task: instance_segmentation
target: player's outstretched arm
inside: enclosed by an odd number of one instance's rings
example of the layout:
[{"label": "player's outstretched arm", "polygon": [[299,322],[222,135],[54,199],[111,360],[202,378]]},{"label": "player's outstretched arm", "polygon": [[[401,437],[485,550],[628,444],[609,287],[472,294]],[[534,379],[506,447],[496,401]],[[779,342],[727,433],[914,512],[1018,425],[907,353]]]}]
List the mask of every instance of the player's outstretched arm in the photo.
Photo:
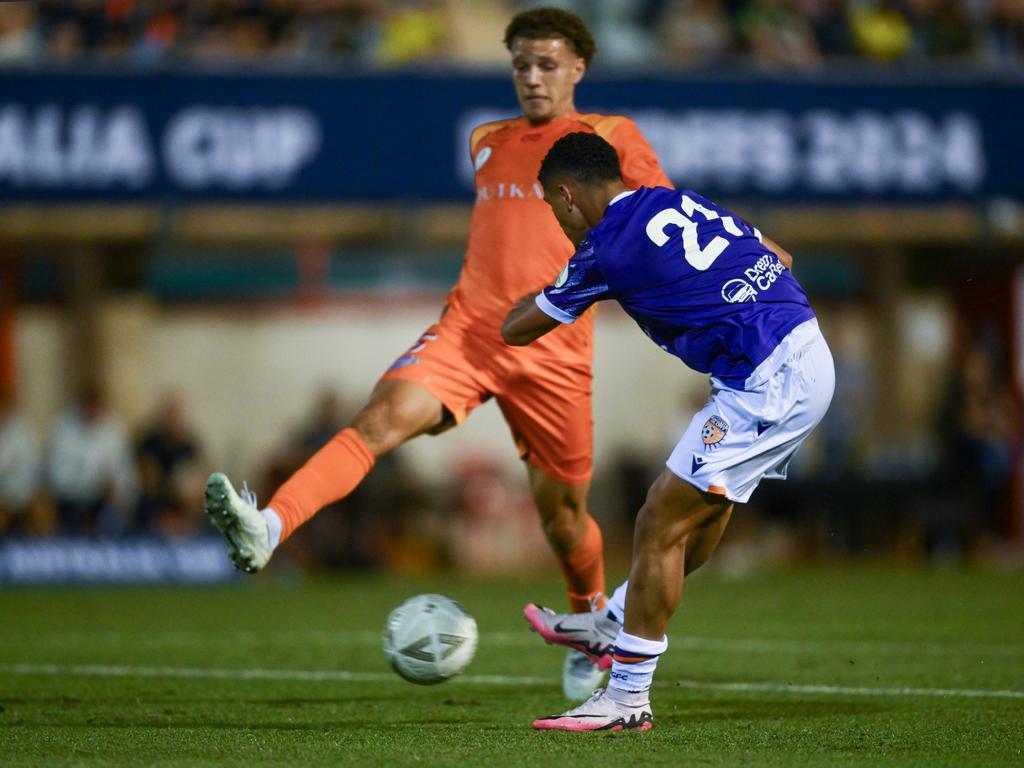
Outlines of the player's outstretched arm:
[{"label": "player's outstretched arm", "polygon": [[522,298],[514,305],[507,315],[502,327],[502,335],[506,344],[514,346],[524,346],[539,338],[557,327],[560,323],[542,311],[536,304],[536,298],[537,294],[533,293]]}]

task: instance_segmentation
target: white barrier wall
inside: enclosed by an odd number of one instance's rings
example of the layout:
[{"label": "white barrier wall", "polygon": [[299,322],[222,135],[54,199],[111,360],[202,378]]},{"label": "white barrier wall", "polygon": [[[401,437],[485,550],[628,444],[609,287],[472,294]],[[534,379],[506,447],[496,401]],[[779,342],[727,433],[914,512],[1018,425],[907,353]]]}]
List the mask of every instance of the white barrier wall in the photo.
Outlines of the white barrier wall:
[{"label": "white barrier wall", "polygon": [[[113,406],[131,428],[141,426],[163,394],[172,390],[184,394],[187,411],[213,464],[239,477],[254,477],[261,462],[305,419],[317,394],[327,387],[340,393],[352,409],[360,406],[380,374],[436,319],[443,296],[426,299],[361,299],[308,308],[269,308],[265,303],[227,308],[161,308],[141,298],[108,304],[103,313],[103,331],[108,342],[101,365]],[[654,346],[617,307],[603,306],[598,317],[595,370],[595,426],[597,467],[625,445],[642,451],[654,461],[662,461],[687,422],[685,414],[707,395],[706,380]],[[65,400],[61,316],[52,309],[29,309],[20,314],[17,333],[19,390],[23,409],[43,434]],[[440,478],[460,456],[487,451],[514,468],[519,462],[497,407],[491,402],[479,409],[463,426],[440,437],[421,437],[403,449],[404,457],[428,479]]]}]

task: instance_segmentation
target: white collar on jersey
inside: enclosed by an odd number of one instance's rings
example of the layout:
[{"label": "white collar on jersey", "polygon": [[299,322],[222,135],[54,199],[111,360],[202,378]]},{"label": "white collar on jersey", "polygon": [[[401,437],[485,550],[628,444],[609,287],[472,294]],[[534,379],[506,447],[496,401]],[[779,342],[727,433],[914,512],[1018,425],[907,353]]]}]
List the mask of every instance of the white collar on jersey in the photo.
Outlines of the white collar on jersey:
[{"label": "white collar on jersey", "polygon": [[609,207],[613,205],[617,202],[635,193],[638,190],[625,190],[617,195],[609,201],[608,206]]}]

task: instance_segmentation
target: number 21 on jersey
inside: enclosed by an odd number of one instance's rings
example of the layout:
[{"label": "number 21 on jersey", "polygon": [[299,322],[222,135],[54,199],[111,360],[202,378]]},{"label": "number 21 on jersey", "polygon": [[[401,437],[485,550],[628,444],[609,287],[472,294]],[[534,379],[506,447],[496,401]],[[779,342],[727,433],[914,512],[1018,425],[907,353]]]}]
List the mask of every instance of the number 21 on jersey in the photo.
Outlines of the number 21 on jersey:
[{"label": "number 21 on jersey", "polygon": [[685,260],[696,269],[702,271],[708,269],[711,265],[724,251],[731,242],[724,237],[716,235],[701,249],[698,240],[698,224],[693,217],[697,211],[708,221],[720,219],[725,232],[739,238],[744,235],[731,216],[720,217],[718,213],[706,207],[684,194],[679,209],[672,208],[664,209],[650,219],[646,227],[646,234],[656,246],[661,247],[669,241],[669,235],[666,231],[671,225],[681,229]]}]

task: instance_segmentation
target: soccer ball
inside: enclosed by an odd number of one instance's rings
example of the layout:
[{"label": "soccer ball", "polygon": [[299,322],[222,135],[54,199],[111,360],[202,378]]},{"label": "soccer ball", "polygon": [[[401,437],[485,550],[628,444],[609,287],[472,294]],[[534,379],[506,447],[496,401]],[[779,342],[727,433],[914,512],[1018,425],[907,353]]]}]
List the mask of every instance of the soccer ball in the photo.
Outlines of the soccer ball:
[{"label": "soccer ball", "polygon": [[387,620],[383,635],[383,646],[394,670],[407,681],[423,685],[437,684],[457,675],[470,663],[476,650],[478,635],[475,620],[454,600],[438,594],[421,594],[409,599],[392,611]]}]

